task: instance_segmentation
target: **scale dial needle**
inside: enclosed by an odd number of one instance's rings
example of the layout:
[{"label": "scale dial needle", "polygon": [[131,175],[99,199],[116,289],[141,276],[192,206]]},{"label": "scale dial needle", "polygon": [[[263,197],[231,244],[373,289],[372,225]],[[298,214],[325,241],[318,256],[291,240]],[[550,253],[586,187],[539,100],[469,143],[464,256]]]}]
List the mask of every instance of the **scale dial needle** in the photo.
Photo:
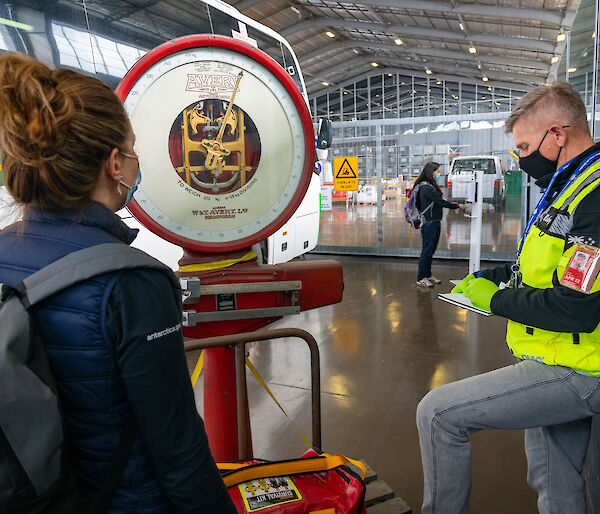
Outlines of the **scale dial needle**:
[{"label": "scale dial needle", "polygon": [[222,119],[219,131],[215,140],[203,139],[200,144],[206,149],[207,153],[205,160],[205,167],[210,170],[214,170],[219,162],[222,161],[225,156],[230,155],[230,151],[222,146],[222,140],[227,123],[232,113],[233,102],[243,75],[242,70],[237,77],[236,83],[225,114]]}]

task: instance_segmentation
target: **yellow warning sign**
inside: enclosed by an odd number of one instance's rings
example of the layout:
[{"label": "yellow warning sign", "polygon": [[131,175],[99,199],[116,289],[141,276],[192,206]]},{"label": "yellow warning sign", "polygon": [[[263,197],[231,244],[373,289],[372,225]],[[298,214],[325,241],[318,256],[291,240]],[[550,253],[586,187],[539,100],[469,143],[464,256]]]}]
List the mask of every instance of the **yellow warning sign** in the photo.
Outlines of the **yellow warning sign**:
[{"label": "yellow warning sign", "polygon": [[346,157],[334,157],[334,189],[337,191],[358,191],[358,156],[348,156]]}]

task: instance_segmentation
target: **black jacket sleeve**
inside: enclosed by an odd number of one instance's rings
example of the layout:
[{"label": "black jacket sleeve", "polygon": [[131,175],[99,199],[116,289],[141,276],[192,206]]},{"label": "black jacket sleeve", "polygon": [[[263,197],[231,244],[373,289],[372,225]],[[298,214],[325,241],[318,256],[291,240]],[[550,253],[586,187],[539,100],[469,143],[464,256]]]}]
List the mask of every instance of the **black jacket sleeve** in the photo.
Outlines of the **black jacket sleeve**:
[{"label": "black jacket sleeve", "polygon": [[139,429],[164,492],[177,511],[184,513],[214,512],[236,514],[235,509],[210,452],[203,422],[197,411],[183,347],[183,337],[181,329],[181,312],[166,273],[156,270],[135,270],[124,273],[117,283],[110,298],[107,319],[107,331],[114,340],[122,379]]},{"label": "black jacket sleeve", "polygon": [[[506,289],[499,291],[493,296],[491,304],[492,312],[507,318],[533,327],[560,332],[578,333],[583,332],[592,332],[600,322],[600,292],[588,295],[563,286],[559,283],[556,271],[553,276],[553,287],[546,289],[527,287],[516,289]],[[565,251],[577,241],[585,241],[594,246],[600,246],[600,186],[584,198],[577,208],[573,217],[573,225],[565,240]]]},{"label": "black jacket sleeve", "polygon": [[481,277],[491,281],[498,285],[502,282],[506,283],[510,280],[512,263],[506,263],[491,269],[482,270],[479,272]]},{"label": "black jacket sleeve", "polygon": [[460,206],[456,203],[449,202],[444,200],[440,192],[439,192],[432,186],[426,186],[421,188],[422,194],[422,200],[420,197],[420,204],[422,205],[421,212],[431,203],[443,208],[456,209]]}]

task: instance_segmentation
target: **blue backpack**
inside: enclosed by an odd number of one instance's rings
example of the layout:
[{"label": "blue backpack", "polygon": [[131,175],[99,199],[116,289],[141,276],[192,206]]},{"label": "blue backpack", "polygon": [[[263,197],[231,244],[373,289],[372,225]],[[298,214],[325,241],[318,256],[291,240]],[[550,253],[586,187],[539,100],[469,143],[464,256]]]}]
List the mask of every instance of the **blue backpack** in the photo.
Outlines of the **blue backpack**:
[{"label": "blue backpack", "polygon": [[404,209],[405,219],[411,226],[417,230],[423,227],[426,222],[424,214],[432,208],[433,202],[422,212],[417,208],[417,201],[420,189],[426,183],[422,182],[414,187],[410,193],[410,194]]}]

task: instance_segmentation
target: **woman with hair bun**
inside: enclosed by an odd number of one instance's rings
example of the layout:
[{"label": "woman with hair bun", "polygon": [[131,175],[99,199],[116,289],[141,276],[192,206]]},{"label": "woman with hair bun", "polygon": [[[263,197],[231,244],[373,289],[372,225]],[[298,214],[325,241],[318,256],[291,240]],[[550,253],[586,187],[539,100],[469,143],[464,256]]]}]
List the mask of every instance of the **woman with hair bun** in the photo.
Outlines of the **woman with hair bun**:
[{"label": "woman with hair bun", "polygon": [[441,191],[436,181],[440,174],[440,165],[435,162],[427,162],[415,182],[413,188],[422,183],[416,203],[419,210],[425,217],[425,222],[421,228],[422,248],[418,263],[418,271],[416,285],[429,288],[442,282],[437,278],[432,276],[431,269],[432,260],[438,244],[441,230],[442,208],[456,209],[458,208],[465,209],[466,205],[449,202],[443,199]]},{"label": "woman with hair bun", "polygon": [[[45,347],[62,405],[66,437],[81,496],[93,499],[98,495],[127,420],[132,414],[138,429],[120,481],[111,499],[109,513],[236,513],[210,452],[202,420],[197,412],[183,348],[180,311],[168,276],[160,270],[137,269],[101,275],[66,289],[32,309],[33,321]],[[94,78],[66,69],[53,70],[26,55],[6,53],[0,56],[0,148],[5,186],[24,211],[24,220],[0,232],[0,283],[13,286],[41,268],[74,251],[102,243],[130,244],[137,234],[114,213],[129,202],[140,180],[138,157],[134,149],[135,137],[122,103],[107,85]],[[165,334],[148,341],[148,334]]]}]

